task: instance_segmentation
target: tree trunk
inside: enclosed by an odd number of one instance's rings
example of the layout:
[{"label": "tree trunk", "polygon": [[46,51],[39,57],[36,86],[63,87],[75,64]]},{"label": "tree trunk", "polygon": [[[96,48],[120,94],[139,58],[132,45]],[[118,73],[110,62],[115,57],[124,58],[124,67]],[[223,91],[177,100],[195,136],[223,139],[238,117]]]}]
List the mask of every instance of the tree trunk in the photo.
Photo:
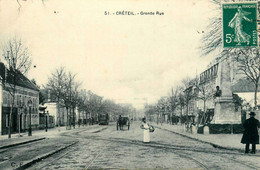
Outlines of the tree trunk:
[{"label": "tree trunk", "polygon": [[203,124],[205,124],[206,108],[206,99],[204,99],[203,102],[203,113],[200,123],[201,125],[203,121]]},{"label": "tree trunk", "polygon": [[58,100],[57,104],[58,116],[58,131],[60,131],[61,117],[60,112],[59,101],[59,97]]},{"label": "tree trunk", "polygon": [[188,102],[187,104],[186,111],[187,109],[186,116],[186,123],[188,123]]},{"label": "tree trunk", "polygon": [[76,120],[75,115],[75,107],[72,108],[73,118],[73,127],[75,130],[75,118]]},{"label": "tree trunk", "polygon": [[9,125],[8,134],[8,138],[11,138],[11,134],[12,124],[12,112],[13,108],[11,105],[9,116]]},{"label": "tree trunk", "polygon": [[183,114],[182,116],[183,106],[181,104],[181,112],[180,117],[181,119],[180,120],[182,126],[182,118]]},{"label": "tree trunk", "polygon": [[11,138],[11,134],[12,124],[12,115],[14,104],[15,95],[15,91],[13,91],[12,104],[10,109],[9,118],[9,125],[8,134],[8,138]]},{"label": "tree trunk", "polygon": [[257,98],[258,84],[258,80],[257,83],[255,85],[255,90],[254,97],[254,101],[255,111],[257,108]]},{"label": "tree trunk", "polygon": [[67,116],[66,128],[67,127],[66,129],[68,129],[69,125],[69,112],[68,114],[69,110],[67,106],[66,108]]}]

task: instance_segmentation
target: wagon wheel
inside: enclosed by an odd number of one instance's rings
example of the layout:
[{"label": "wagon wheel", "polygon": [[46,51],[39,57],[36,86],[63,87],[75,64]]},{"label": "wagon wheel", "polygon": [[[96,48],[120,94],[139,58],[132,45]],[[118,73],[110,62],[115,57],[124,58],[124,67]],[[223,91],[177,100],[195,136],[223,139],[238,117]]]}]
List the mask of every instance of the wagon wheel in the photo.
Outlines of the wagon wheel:
[{"label": "wagon wheel", "polygon": [[128,120],[128,131],[130,128],[130,124]]}]

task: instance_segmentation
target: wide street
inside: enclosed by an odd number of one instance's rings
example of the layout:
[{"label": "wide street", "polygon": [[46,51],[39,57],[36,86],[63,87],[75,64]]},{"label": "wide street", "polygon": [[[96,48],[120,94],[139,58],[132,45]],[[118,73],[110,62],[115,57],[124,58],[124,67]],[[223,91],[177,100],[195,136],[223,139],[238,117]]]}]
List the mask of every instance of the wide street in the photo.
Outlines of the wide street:
[{"label": "wide street", "polygon": [[31,165],[28,169],[98,169],[102,168],[121,169],[125,168],[128,169],[198,169],[260,169],[259,156],[247,155],[241,152],[214,148],[211,145],[200,142],[175,134],[169,131],[163,130],[163,126],[158,125],[154,133],[151,134],[151,143],[142,143],[142,131],[139,122],[133,123],[128,131],[126,125],[122,131],[117,131],[114,123],[107,126],[102,126],[96,125],[83,127],[61,132],[57,137],[52,137],[39,141],[19,146],[4,150],[0,150],[1,154],[0,169],[13,169],[19,167],[19,163],[24,164],[28,159],[32,159],[38,156],[43,155],[52,150],[56,150],[64,145],[72,144],[71,146],[59,152],[45,158]]}]

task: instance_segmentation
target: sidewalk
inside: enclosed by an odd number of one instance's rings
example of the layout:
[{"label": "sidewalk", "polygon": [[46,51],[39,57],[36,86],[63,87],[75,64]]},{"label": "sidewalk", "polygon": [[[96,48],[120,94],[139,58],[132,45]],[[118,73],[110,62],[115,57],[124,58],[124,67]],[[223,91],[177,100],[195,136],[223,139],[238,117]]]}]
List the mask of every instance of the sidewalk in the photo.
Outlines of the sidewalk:
[{"label": "sidewalk", "polygon": [[[165,129],[184,136],[187,137],[200,141],[202,141],[206,143],[208,143],[216,147],[221,148],[235,150],[239,150],[244,152],[245,146],[245,144],[240,143],[242,136],[242,134],[200,134],[188,132],[187,133],[183,125],[179,125],[161,124],[163,125],[159,124],[158,125],[154,124],[156,128],[157,127],[163,129]],[[258,145],[256,145],[257,152],[256,155],[260,155],[260,146]],[[250,148],[251,150],[251,145]]]},{"label": "sidewalk", "polygon": [[[10,139],[8,139],[8,135],[0,135],[0,149],[6,148],[19,145],[36,141],[45,139],[46,138],[54,138],[65,132],[69,132],[69,130],[66,130],[66,127],[57,127],[53,128],[50,128],[46,133],[44,128],[44,130],[33,130],[32,132],[32,136],[28,136],[28,132],[20,133],[21,135],[20,137],[19,134],[12,134]],[[75,130],[84,128],[87,126],[81,126],[79,129],[78,125],[75,129]],[[71,130],[74,130],[73,126],[72,128],[71,126]]]}]

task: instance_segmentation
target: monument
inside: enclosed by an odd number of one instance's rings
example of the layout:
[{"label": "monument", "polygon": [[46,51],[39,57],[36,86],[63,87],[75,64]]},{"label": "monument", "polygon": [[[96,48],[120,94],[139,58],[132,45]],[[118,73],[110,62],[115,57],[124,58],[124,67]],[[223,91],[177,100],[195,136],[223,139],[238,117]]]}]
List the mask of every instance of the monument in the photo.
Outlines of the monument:
[{"label": "monument", "polygon": [[211,124],[240,124],[241,122],[241,112],[240,107],[236,108],[235,104],[233,101],[232,88],[231,84],[230,67],[230,62],[228,58],[224,58],[219,64],[220,64],[218,68],[218,76],[216,80],[216,83],[221,91],[217,91],[215,95],[215,101],[214,116],[212,122],[211,120]]}]

